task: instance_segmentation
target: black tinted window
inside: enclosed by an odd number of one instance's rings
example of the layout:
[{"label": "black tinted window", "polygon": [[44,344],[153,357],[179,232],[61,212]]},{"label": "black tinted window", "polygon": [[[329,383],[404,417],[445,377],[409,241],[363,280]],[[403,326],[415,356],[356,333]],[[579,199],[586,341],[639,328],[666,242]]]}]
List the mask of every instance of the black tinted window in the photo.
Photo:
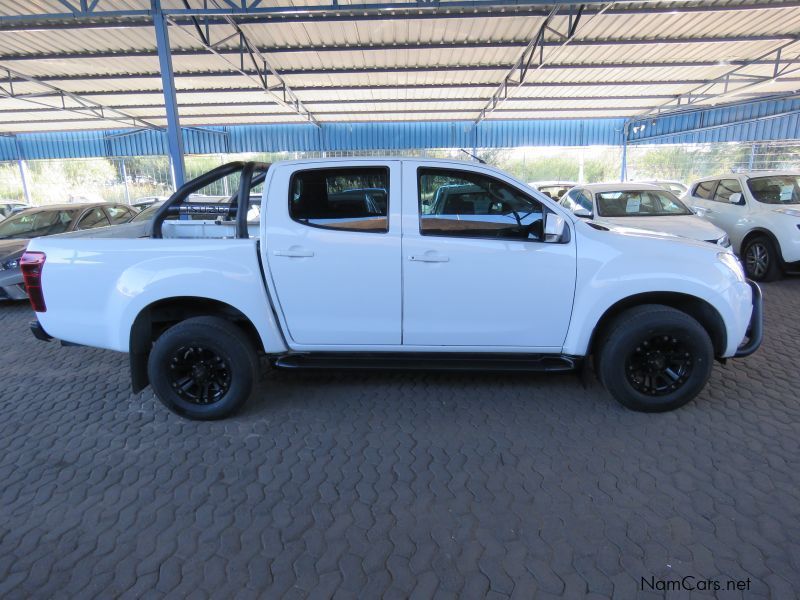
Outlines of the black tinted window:
[{"label": "black tinted window", "polygon": [[543,239],[543,214],[542,205],[512,186],[491,177],[473,172],[444,169],[423,168],[418,171],[418,197],[420,217],[420,231],[424,235],[501,238],[539,240]]},{"label": "black tinted window", "polygon": [[712,180],[713,181],[708,181],[697,184],[694,190],[693,195],[700,198],[707,199],[712,199],[717,182]]},{"label": "black tinted window", "polygon": [[311,170],[298,172],[292,177],[289,209],[291,218],[304,224],[319,227],[367,232],[388,232],[389,169],[380,167],[351,168]]},{"label": "black tinted window", "polygon": [[741,193],[741,187],[738,181],[734,179],[722,179],[716,189],[714,197],[714,201],[729,203],[731,195],[735,193]]}]

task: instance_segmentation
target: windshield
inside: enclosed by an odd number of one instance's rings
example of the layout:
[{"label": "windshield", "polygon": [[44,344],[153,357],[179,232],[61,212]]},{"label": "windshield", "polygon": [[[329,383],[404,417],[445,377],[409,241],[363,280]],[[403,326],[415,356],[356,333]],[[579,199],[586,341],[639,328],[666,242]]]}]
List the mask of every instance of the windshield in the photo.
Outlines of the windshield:
[{"label": "windshield", "polygon": [[689,215],[693,214],[685,205],[672,194],[666,191],[654,190],[631,190],[623,191],[597,192],[597,207],[599,216],[610,217],[672,216],[679,215]]},{"label": "windshield", "polygon": [[78,210],[39,210],[22,212],[8,218],[0,224],[0,239],[30,238],[57,234],[67,231],[72,221],[77,216]]},{"label": "windshield", "polygon": [[800,204],[800,175],[787,175],[783,176],[770,176],[751,178],[747,182],[752,195],[757,201],[768,204]]},{"label": "windshield", "polygon": [[134,217],[131,221],[136,222],[147,221],[152,219],[156,212],[161,206],[164,203],[160,202],[143,210]]}]

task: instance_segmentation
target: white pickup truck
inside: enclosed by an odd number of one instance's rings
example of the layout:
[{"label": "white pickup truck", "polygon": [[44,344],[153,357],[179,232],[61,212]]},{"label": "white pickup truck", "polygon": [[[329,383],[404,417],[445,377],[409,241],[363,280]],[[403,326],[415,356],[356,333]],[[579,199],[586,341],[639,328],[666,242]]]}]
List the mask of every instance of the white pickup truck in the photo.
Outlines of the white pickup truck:
[{"label": "white pickup truck", "polygon": [[[134,392],[151,385],[159,399],[173,411],[193,419],[222,418],[244,404],[258,378],[259,353],[277,367],[544,370],[578,370],[591,357],[600,380],[617,400],[636,411],[664,411],[683,405],[703,389],[715,360],[751,354],[761,342],[761,295],[732,254],[712,245],[668,235],[587,222],[501,171],[478,163],[414,159],[351,158],[294,161],[274,164],[229,163],[188,183],[158,209],[149,238],[126,239],[56,236],[32,240],[22,262],[27,290],[38,319],[31,326],[38,338],[129,352]],[[187,198],[208,184],[230,175],[239,176],[239,188],[228,203],[188,203]],[[258,221],[253,221],[250,194],[263,187]]]}]

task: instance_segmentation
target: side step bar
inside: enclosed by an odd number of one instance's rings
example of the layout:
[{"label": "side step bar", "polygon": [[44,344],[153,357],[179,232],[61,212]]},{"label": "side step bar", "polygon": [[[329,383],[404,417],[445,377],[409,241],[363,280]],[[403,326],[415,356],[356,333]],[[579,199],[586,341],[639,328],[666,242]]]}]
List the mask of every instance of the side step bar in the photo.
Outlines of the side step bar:
[{"label": "side step bar", "polygon": [[495,354],[457,353],[356,353],[331,352],[327,353],[290,353],[273,358],[272,364],[276,367],[290,369],[361,369],[453,371],[573,371],[581,364],[581,357],[562,355],[538,354],[513,354],[507,353]]}]

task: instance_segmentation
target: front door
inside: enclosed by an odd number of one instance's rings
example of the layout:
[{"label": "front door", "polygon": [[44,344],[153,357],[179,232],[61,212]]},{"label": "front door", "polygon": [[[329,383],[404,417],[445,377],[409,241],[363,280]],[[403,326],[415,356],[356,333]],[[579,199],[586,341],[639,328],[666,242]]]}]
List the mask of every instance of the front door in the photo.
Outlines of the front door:
[{"label": "front door", "polygon": [[291,339],[296,345],[333,346],[388,345],[401,344],[400,163],[396,161],[379,162],[375,161],[349,162],[334,166],[329,162],[303,165],[302,171],[291,165],[276,166],[269,188],[275,190],[289,190],[287,199],[277,195],[268,197],[265,236],[265,253],[279,306]]},{"label": "front door", "polygon": [[409,160],[403,166],[404,207],[403,212],[403,344],[423,346],[465,346],[558,351],[563,344],[571,316],[576,274],[576,248],[574,240],[564,244],[544,242],[544,206],[529,194],[489,173],[457,168],[433,168]]}]

